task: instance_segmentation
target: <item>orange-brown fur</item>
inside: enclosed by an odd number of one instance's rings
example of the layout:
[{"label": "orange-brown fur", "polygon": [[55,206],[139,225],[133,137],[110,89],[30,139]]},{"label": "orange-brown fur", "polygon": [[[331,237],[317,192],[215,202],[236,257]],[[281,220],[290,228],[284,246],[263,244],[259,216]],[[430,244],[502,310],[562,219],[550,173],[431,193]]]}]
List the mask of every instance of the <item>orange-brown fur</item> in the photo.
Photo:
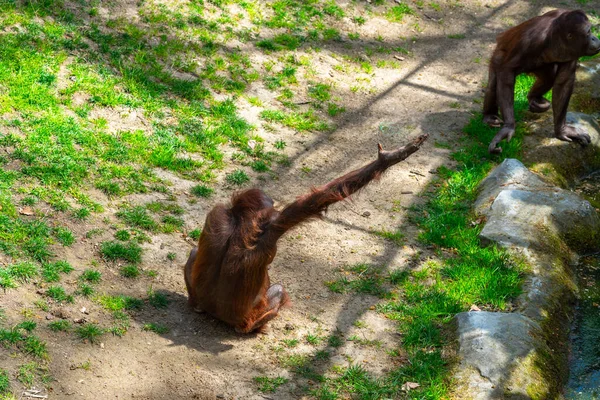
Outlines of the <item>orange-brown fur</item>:
[{"label": "orange-brown fur", "polygon": [[290,300],[282,285],[271,285],[267,269],[277,253],[277,241],[285,232],[308,219],[321,216],[328,206],[349,196],[380,176],[389,167],[403,160],[418,149],[428,135],[423,135],[408,145],[393,151],[384,151],[380,148],[378,159],[362,168],[351,172],[323,186],[316,188],[279,211],[273,207],[273,201],[260,189],[251,189],[234,195],[230,206],[217,205],[209,213],[197,247],[191,253],[185,268],[184,276],[189,296],[189,304],[195,308],[206,312],[234,327],[238,332],[247,333],[261,330]]}]

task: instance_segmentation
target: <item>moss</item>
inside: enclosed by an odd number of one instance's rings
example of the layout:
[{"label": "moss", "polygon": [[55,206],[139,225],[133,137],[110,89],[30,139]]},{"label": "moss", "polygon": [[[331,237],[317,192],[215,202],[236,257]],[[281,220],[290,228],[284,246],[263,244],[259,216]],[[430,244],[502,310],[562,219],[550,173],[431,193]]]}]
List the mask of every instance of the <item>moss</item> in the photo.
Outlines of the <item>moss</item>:
[{"label": "moss", "polygon": [[573,96],[570,102],[572,107],[577,110],[584,113],[589,114],[593,114],[599,110],[600,110],[600,99],[596,98],[591,95],[590,90],[585,92],[580,92]]},{"label": "moss", "polygon": [[546,181],[562,188],[567,188],[569,185],[568,180],[564,175],[568,171],[559,171],[553,164],[544,162],[534,163],[527,166],[531,171],[541,175],[544,179]]},{"label": "moss", "polygon": [[583,253],[588,253],[596,251],[600,249],[600,231],[590,231],[583,228],[579,229],[573,229],[565,235],[565,241],[569,243],[574,249]]},{"label": "moss", "polygon": [[531,383],[526,387],[527,395],[533,400],[547,400],[556,397],[558,392],[554,391],[548,378],[546,370],[547,366],[545,362],[544,357],[539,351],[537,351],[527,357],[522,366],[528,373],[529,376],[533,377],[537,377],[540,379],[533,379]]}]

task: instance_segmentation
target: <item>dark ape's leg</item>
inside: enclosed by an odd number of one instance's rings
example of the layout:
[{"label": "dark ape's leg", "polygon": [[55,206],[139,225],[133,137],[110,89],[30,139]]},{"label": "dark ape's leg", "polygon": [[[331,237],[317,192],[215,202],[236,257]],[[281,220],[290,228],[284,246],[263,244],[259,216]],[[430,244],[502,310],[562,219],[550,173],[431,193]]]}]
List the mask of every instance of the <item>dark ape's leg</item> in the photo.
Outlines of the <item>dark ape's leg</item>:
[{"label": "dark ape's leg", "polygon": [[529,107],[530,111],[537,113],[541,113],[550,109],[551,103],[546,99],[542,97],[552,89],[556,76],[557,65],[552,64],[535,71],[536,80],[529,93],[528,92]]},{"label": "dark ape's leg", "polygon": [[497,87],[497,78],[495,69],[490,63],[489,71],[488,84],[484,100],[483,115],[483,122],[492,127],[499,127],[503,124],[498,114]]},{"label": "dark ape's leg", "polygon": [[192,268],[194,264],[196,258],[197,252],[197,247],[194,247],[191,251],[185,266],[184,271],[184,276],[187,289],[188,293],[188,304],[193,307],[197,306],[196,305],[196,301],[195,290],[192,284],[191,280],[191,276]]},{"label": "dark ape's leg", "polygon": [[500,109],[504,122],[503,126],[490,143],[488,150],[491,153],[501,153],[502,149],[497,145],[504,139],[510,141],[515,131],[514,102],[514,97],[515,73],[512,71],[496,71],[497,77],[497,96]]},{"label": "dark ape's leg", "polygon": [[240,333],[249,333],[259,329],[278,315],[279,309],[287,303],[289,299],[287,294],[284,289],[280,284],[275,284],[270,286],[266,294],[267,305],[261,310],[255,310],[254,314],[259,316],[251,325],[252,326],[236,327],[236,331]]},{"label": "dark ape's leg", "polygon": [[558,64],[558,68],[555,82],[553,88],[553,98],[552,103],[554,118],[555,137],[564,141],[576,141],[583,145],[591,144],[591,139],[589,135],[585,133],[577,131],[574,127],[566,125],[566,116],[569,102],[574,86],[577,60],[571,62]]}]

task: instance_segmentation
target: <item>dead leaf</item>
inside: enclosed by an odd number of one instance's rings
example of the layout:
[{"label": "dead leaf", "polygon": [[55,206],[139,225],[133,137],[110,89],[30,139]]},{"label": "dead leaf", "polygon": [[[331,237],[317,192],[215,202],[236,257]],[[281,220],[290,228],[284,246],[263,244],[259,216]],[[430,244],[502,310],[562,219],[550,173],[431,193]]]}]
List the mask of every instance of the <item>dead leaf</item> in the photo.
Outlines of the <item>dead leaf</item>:
[{"label": "dead leaf", "polygon": [[420,387],[420,384],[419,384],[415,382],[406,382],[401,386],[401,390],[406,391],[408,391]]},{"label": "dead leaf", "polygon": [[19,209],[19,213],[22,215],[26,215],[29,216],[34,215],[34,211],[30,206],[26,206]]},{"label": "dead leaf", "polygon": [[475,311],[473,312],[481,311],[481,309],[477,306],[473,304],[473,306],[472,304],[469,311]]}]

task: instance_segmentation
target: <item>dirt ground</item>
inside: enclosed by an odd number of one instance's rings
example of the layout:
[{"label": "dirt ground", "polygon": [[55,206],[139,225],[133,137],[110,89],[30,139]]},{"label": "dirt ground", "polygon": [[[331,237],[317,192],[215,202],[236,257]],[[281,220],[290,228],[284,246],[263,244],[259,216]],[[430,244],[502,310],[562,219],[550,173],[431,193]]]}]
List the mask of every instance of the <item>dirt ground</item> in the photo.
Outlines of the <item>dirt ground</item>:
[{"label": "dirt ground", "polygon": [[[281,283],[291,295],[292,305],[269,325],[267,334],[243,336],[209,316],[198,314],[188,308],[182,267],[193,244],[182,234],[156,234],[145,247],[142,269],[159,271],[157,278],[126,281],[119,276],[118,266],[102,266],[103,280],[97,290],[143,297],[150,283],[154,290],[169,294],[169,306],[162,310],[145,309],[133,314],[132,326],[123,338],[105,334],[98,344],[83,343],[71,334],[38,332],[47,343],[51,359],[49,367],[54,380],[47,391],[50,399],[293,399],[306,397],[301,386],[313,384],[292,374],[276,360],[283,339],[298,339],[300,344],[287,352],[310,355],[325,348],[333,356],[318,367],[324,372],[334,365],[361,364],[374,375],[381,375],[403,360],[390,356],[389,350],[398,348],[400,337],[393,321],[387,320],[373,310],[378,298],[330,292],[323,283],[340,278],[340,267],[360,263],[381,265],[391,270],[409,268],[416,253],[427,254],[416,241],[417,231],[405,218],[407,207],[423,200],[420,195],[442,164],[451,168],[450,149],[460,144],[461,129],[481,106],[482,90],[486,80],[487,62],[496,34],[520,21],[556,7],[578,8],[576,1],[461,0],[439,12],[409,16],[404,24],[389,27],[384,18],[371,18],[360,28],[363,38],[381,35],[387,43],[414,35],[410,56],[403,57],[401,70],[376,70],[372,82],[373,90],[360,96],[344,96],[351,85],[340,76],[334,90],[347,110],[333,132],[301,135],[289,130],[276,133],[289,144],[285,151],[293,163],[276,171],[277,179],[253,180],[252,185],[262,188],[280,204],[288,203],[312,185],[326,182],[375,158],[377,141],[387,148],[404,144],[408,139],[424,132],[431,137],[422,149],[349,202],[331,207],[325,219],[304,225],[283,238],[270,271],[272,282]],[[87,240],[84,234],[96,225],[105,226],[105,216],[114,214],[117,207],[98,192],[96,199],[106,205],[105,213],[93,216],[85,225],[66,222],[80,240],[71,248],[54,249],[79,270],[86,269],[86,262],[102,240],[110,239],[110,232]],[[221,187],[211,199],[192,202],[189,190],[195,183],[160,170],[161,176],[171,181],[180,206],[186,210],[186,232],[202,226],[206,214],[215,203],[226,202],[234,189]],[[79,298],[74,304],[64,305],[60,311],[70,318],[101,322],[105,314],[96,303]],[[361,346],[348,340],[339,348],[328,347],[326,341],[314,347],[305,341],[306,334],[328,335],[337,332],[346,338],[356,335],[364,339],[381,341],[381,346]],[[5,310],[19,310],[31,306],[37,295],[26,285],[1,296]],[[322,48],[315,68],[320,76],[334,76],[335,55],[346,51],[341,42]],[[254,376],[282,376],[290,379],[273,394],[260,394]],[[373,231],[399,229],[407,236],[402,247],[375,235]],[[266,138],[272,134],[261,129],[256,108],[247,105],[241,115],[259,127],[258,134]],[[162,323],[171,330],[163,335],[142,331],[143,324],[150,322]],[[114,121],[120,128],[142,124],[139,119],[130,116]],[[161,198],[159,194],[129,196],[131,204]],[[258,86],[248,93],[267,102],[272,94]],[[136,18],[135,3],[128,3],[126,17]],[[8,351],[0,350],[0,358],[19,364]],[[100,6],[100,15],[114,13],[113,6]],[[38,309],[36,318],[45,319],[46,315]],[[175,260],[167,260],[167,253],[176,253]],[[466,38],[456,39],[447,36],[464,34]],[[90,314],[80,313],[85,306]]]}]

